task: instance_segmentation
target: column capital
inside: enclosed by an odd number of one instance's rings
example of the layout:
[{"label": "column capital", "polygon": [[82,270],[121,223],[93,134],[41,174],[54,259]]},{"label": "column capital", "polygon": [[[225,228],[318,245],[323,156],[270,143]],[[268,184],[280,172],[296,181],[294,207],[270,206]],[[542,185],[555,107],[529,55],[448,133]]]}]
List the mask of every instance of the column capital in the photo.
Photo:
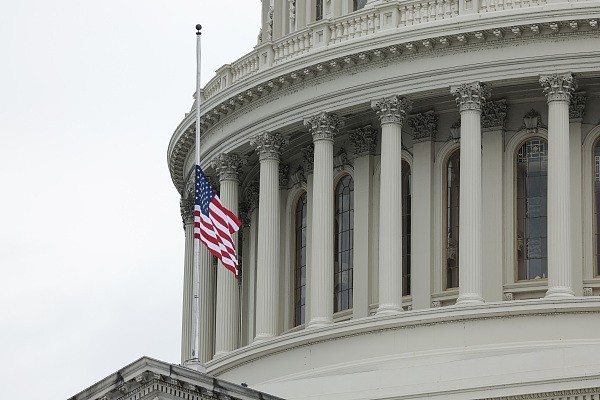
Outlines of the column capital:
[{"label": "column capital", "polygon": [[587,99],[586,92],[578,92],[572,94],[569,106],[569,118],[572,120],[581,120],[585,113],[586,101]]},{"label": "column capital", "polygon": [[267,160],[280,160],[281,152],[282,148],[288,143],[288,140],[278,133],[270,132],[267,131],[259,134],[249,142],[253,148],[254,147],[258,155],[260,161]]},{"label": "column capital", "polygon": [[451,86],[450,92],[455,98],[460,112],[470,110],[481,111],[482,107],[486,100],[490,95],[490,90],[486,84],[479,82],[472,82],[470,83],[464,83],[459,85]]},{"label": "column capital", "polygon": [[370,126],[372,125],[368,125],[362,128],[359,128],[349,133],[349,137],[354,147],[354,154],[358,156],[374,154],[376,147],[377,131]]},{"label": "column capital", "polygon": [[338,132],[338,129],[342,127],[343,123],[337,114],[322,112],[314,116],[304,120],[304,124],[311,134],[313,138],[313,141],[324,140],[334,141],[332,140]]},{"label": "column capital", "polygon": [[228,153],[222,153],[212,160],[211,164],[217,173],[220,181],[228,180],[232,180],[237,181],[241,167],[248,162],[238,154]]},{"label": "column capital", "polygon": [[305,168],[306,173],[312,173],[314,168],[314,144],[311,144],[301,150],[302,154],[303,161]]},{"label": "column capital", "polygon": [[396,95],[393,96],[370,102],[372,109],[376,112],[380,119],[380,123],[382,124],[392,123],[401,124],[406,116],[412,110],[412,102],[407,98]]},{"label": "column capital", "polygon": [[483,104],[481,117],[482,119],[482,127],[485,128],[498,127],[505,128],[507,114],[508,110],[508,106],[505,99],[494,101],[488,101]]},{"label": "column capital", "polygon": [[194,220],[194,201],[191,199],[183,199],[183,197],[180,201],[180,211],[184,227],[189,224],[193,224]]},{"label": "column capital", "polygon": [[543,88],[544,93],[547,99],[547,102],[560,101],[570,102],[572,93],[577,87],[576,79],[571,73],[559,74],[554,74],[548,75],[540,75],[539,82]]},{"label": "column capital", "polygon": [[438,115],[432,110],[426,112],[417,114],[412,116],[408,121],[409,126],[412,128],[413,132],[412,136],[415,141],[419,142],[429,140],[435,140],[438,130]]}]

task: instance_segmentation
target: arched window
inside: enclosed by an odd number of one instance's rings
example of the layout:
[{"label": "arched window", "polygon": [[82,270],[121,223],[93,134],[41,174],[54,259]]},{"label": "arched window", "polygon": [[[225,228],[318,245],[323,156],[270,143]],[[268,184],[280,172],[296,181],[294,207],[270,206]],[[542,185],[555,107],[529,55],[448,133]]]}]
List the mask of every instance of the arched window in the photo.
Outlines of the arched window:
[{"label": "arched window", "polygon": [[407,162],[402,161],[402,244],[402,294],[405,296],[411,294],[411,200],[412,182],[410,166]]},{"label": "arched window", "polygon": [[346,175],[341,179],[336,188],[335,193],[336,210],[335,213],[334,264],[334,312],[345,310],[353,307],[352,299],[353,295],[353,222],[354,216],[353,179],[350,175]]},{"label": "arched window", "polygon": [[323,0],[316,0],[316,9],[315,20],[318,21],[323,19]]},{"label": "arched window", "polygon": [[307,196],[305,191],[297,202],[295,212],[295,253],[294,276],[294,327],[305,323],[306,288],[307,244]]},{"label": "arched window", "polygon": [[445,219],[444,217],[445,233],[445,270],[445,289],[458,288],[459,284],[459,197],[460,175],[460,150],[455,150],[448,159],[445,170]]},{"label": "arched window", "polygon": [[600,277],[600,140],[596,142],[594,150],[593,164],[594,182],[594,200],[595,240],[595,256],[596,268],[595,275]]},{"label": "arched window", "polygon": [[525,142],[518,150],[515,167],[516,181],[516,243],[518,280],[542,279],[547,278],[547,190],[548,152],[546,140],[536,138]]},{"label": "arched window", "polygon": [[367,0],[353,0],[353,11],[356,11],[361,9],[364,8],[367,2]]}]

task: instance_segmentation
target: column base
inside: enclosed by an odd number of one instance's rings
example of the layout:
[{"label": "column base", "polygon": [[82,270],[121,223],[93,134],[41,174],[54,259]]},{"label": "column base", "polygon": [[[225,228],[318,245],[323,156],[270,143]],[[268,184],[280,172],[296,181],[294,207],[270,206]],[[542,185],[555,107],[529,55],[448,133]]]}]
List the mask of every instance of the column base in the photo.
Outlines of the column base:
[{"label": "column base", "polygon": [[206,368],[204,364],[197,359],[193,359],[185,362],[184,362],[183,366],[190,369],[203,373],[206,373]]},{"label": "column base", "polygon": [[572,298],[574,297],[574,293],[570,287],[550,287],[546,293],[545,298],[548,299],[561,299]]},{"label": "column base", "polygon": [[312,329],[330,326],[331,325],[333,324],[333,321],[325,318],[316,318],[310,320],[306,328],[307,329]]},{"label": "column base", "polygon": [[220,358],[230,353],[226,351],[218,351],[220,352],[216,352],[213,357],[213,360],[216,359]]},{"label": "column base", "polygon": [[459,296],[456,302],[456,305],[464,306],[485,304],[485,302],[481,296],[477,294],[470,293],[470,294],[459,295]]},{"label": "column base", "polygon": [[399,305],[391,304],[384,304],[379,306],[376,312],[376,316],[385,316],[396,315],[400,314],[403,310]]},{"label": "column base", "polygon": [[252,343],[253,344],[255,344],[265,342],[273,339],[274,337],[275,339],[275,335],[267,334],[258,334],[254,339]]}]

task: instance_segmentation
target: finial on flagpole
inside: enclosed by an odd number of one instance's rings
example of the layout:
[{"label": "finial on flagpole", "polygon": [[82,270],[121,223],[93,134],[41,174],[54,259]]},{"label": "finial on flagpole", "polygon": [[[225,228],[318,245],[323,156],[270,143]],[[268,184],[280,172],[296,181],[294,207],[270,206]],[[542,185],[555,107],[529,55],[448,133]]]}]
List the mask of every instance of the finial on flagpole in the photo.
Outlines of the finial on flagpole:
[{"label": "finial on flagpole", "polygon": [[201,31],[202,27],[200,24],[197,24],[196,27],[197,32],[196,33],[197,35],[201,35]]}]

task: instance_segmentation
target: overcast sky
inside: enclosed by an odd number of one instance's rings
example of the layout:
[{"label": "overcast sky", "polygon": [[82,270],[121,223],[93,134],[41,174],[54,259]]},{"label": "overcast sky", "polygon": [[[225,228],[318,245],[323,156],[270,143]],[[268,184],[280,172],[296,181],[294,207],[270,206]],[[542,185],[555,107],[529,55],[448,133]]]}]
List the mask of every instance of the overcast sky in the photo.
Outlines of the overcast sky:
[{"label": "overcast sky", "polygon": [[66,399],[144,355],[177,364],[180,360],[181,313],[184,238],[179,209],[179,196],[170,180],[166,159],[167,145],[174,130],[190,108],[195,87],[195,23],[203,24],[203,81],[207,83],[217,68],[244,55],[254,47],[260,24],[260,0],[58,0],[6,0],[0,9],[0,160],[0,378],[3,397],[18,399]]}]

